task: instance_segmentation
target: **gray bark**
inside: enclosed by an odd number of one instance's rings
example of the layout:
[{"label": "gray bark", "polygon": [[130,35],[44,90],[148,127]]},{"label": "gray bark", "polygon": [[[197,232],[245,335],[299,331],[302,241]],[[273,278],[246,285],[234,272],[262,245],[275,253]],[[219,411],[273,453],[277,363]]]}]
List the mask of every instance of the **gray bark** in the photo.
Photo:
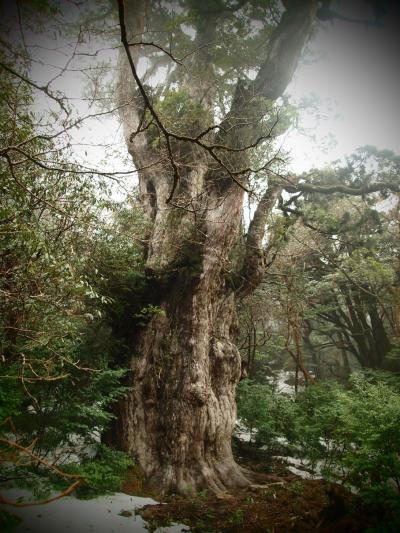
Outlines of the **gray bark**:
[{"label": "gray bark", "polygon": [[[121,117],[128,149],[139,171],[140,196],[146,213],[153,223],[146,260],[147,279],[158,299],[152,302],[163,311],[154,315],[145,328],[138,329],[130,365],[129,394],[117,407],[118,418],[112,433],[112,441],[136,457],[149,480],[161,490],[183,492],[205,488],[216,492],[248,484],[248,477],[234,461],[231,449],[231,438],[236,418],[235,389],[241,374],[240,355],[234,343],[238,330],[234,290],[227,284],[227,274],[234,268],[229,255],[238,239],[243,203],[246,174],[236,176],[239,184],[198,145],[183,142],[173,144],[176,160],[185,155],[185,165],[180,168],[180,179],[172,201],[166,204],[173,182],[172,171],[164,153],[151,148],[146,132],[131,136],[139,124],[142,102],[136,91],[126,57],[122,54],[120,63],[119,96],[121,102],[130,104],[123,109]],[[216,134],[213,142],[240,149],[252,141],[252,128],[243,124],[243,116],[258,115],[266,100],[279,97],[290,79],[304,44],[309,37],[316,8],[316,1],[293,2],[272,36],[269,55],[265,59],[254,84],[243,87],[239,82],[230,111],[224,121],[225,129]],[[260,269],[259,258],[266,217],[278,193],[278,189],[268,192],[256,213],[247,242],[248,262],[245,273],[246,283],[252,290],[258,282]],[[131,33],[140,34],[144,27],[144,1],[127,2],[126,16]],[[202,53],[199,70],[204,76],[204,83],[196,86],[202,94],[208,87],[207,98],[202,98],[193,88],[193,98],[200,97],[203,107],[212,106],[212,69],[206,69]],[[247,165],[247,152],[220,151],[219,155],[230,172]],[[202,29],[212,32],[212,21]],[[257,99],[249,96],[255,90],[259,93]],[[205,39],[200,30],[197,39]],[[177,204],[191,207],[182,210]]]}]

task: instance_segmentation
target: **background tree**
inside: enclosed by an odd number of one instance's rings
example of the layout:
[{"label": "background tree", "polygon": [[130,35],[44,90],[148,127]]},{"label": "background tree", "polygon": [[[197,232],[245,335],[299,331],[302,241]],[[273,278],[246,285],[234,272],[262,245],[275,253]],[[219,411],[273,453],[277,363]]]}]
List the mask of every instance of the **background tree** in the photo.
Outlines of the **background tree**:
[{"label": "background tree", "polygon": [[[269,318],[269,344],[284,357],[283,347],[296,352],[296,343],[286,344],[286,332],[292,328],[289,310],[299,310],[297,323],[301,325],[300,350],[304,356],[307,368],[312,369],[318,378],[327,377],[345,378],[356,368],[383,368],[395,370],[398,341],[397,315],[398,311],[398,196],[388,190],[365,197],[333,193],[328,196],[324,193],[308,192],[304,196],[294,195],[280,204],[284,217],[277,210],[275,228],[284,227],[284,238],[275,254],[275,258],[266,274],[262,285],[258,291],[257,300],[274,301],[275,305],[271,314],[259,305],[259,326]],[[317,181],[322,188],[329,188],[330,182],[347,189],[353,186],[373,187],[376,182],[383,179],[393,182],[398,179],[398,158],[389,152],[366,147],[347,159],[346,163],[327,168],[323,171],[314,171],[312,176],[307,177],[308,184]]]},{"label": "background tree", "polygon": [[[388,368],[395,363],[390,358],[393,348],[398,344],[397,323],[396,319],[398,304],[397,294],[398,230],[396,217],[398,200],[394,194],[383,193],[363,198],[344,197],[340,195],[330,196],[329,203],[318,194],[309,196],[306,201],[310,205],[305,208],[303,222],[308,228],[312,240],[308,244],[309,252],[307,256],[311,308],[309,328],[318,330],[319,324],[333,344],[350,358],[354,357],[363,368]],[[344,183],[370,186],[383,176],[390,182],[398,179],[398,159],[392,153],[366,148],[349,158],[346,165],[336,169],[335,175]],[[328,171],[325,176],[319,175],[318,180],[328,182],[331,178]]]}]

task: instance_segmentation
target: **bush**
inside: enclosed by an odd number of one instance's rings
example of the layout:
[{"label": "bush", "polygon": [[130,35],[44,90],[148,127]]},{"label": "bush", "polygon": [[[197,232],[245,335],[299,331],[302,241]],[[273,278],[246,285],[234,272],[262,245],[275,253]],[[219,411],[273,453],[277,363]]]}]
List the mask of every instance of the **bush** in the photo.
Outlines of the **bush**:
[{"label": "bush", "polygon": [[76,493],[79,498],[88,499],[103,494],[115,492],[120,490],[128,468],[133,465],[133,461],[127,454],[110,448],[104,445],[99,445],[95,459],[88,459],[80,464],[72,464],[63,469],[69,473],[82,476],[84,479],[84,484],[78,488]]},{"label": "bush", "polygon": [[242,423],[249,431],[252,439],[259,445],[271,449],[276,446],[279,446],[279,439],[293,437],[291,433],[294,425],[295,407],[293,399],[289,396],[277,392],[272,385],[266,384],[258,384],[246,379],[240,383],[238,387],[237,405],[238,409],[238,416]]},{"label": "bush", "polygon": [[389,384],[373,375],[354,374],[351,378],[350,389],[346,390],[338,384],[325,383],[311,387],[297,397],[296,404],[295,440],[304,454],[312,459],[320,459],[324,461],[327,472],[334,476],[340,475],[343,481],[355,487],[364,493],[381,486],[400,492],[400,459],[398,453],[400,449],[400,395],[397,391],[396,383]]},{"label": "bush", "polygon": [[341,397],[345,392],[342,386],[336,383],[327,381],[323,383],[310,386],[296,397],[295,406],[294,428],[290,440],[300,454],[311,461],[311,465],[315,467],[318,461],[322,461],[322,470],[328,476],[332,467],[338,469],[337,459],[343,452],[348,441],[345,435],[340,435],[341,419],[339,406],[341,401]]},{"label": "bush", "polygon": [[370,373],[356,373],[351,376],[349,389],[337,383],[325,382],[310,386],[293,400],[273,390],[271,386],[257,385],[250,382],[240,384],[238,395],[238,412],[241,420],[255,436],[255,441],[271,448],[276,442],[277,437],[286,437],[293,450],[301,457],[309,459],[314,466],[321,461],[323,474],[330,479],[339,480],[353,490],[357,491],[368,505],[373,507],[391,527],[397,527],[400,514],[400,398],[399,378],[392,374]]}]

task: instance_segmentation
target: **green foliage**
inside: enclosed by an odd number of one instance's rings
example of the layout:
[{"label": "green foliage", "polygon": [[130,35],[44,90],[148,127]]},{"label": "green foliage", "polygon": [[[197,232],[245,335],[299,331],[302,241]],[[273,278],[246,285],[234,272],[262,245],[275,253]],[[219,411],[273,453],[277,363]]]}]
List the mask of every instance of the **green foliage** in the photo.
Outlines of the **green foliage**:
[{"label": "green foliage", "polygon": [[0,510],[0,531],[4,532],[5,533],[11,531],[21,522],[21,518],[15,515],[4,510]]},{"label": "green foliage", "polygon": [[155,298],[148,286],[144,270],[143,235],[147,234],[150,228],[148,223],[144,222],[144,216],[133,196],[126,204],[109,206],[112,210],[112,219],[106,224],[102,224],[92,242],[93,246],[87,271],[88,278],[100,297],[100,316],[93,322],[91,330],[86,338],[87,350],[92,353],[102,353],[111,366],[120,367],[126,366],[132,353],[133,339],[137,326],[143,325],[152,315],[152,310],[156,313],[157,306],[148,303]]},{"label": "green foliage", "polygon": [[296,410],[295,422],[292,443],[295,447],[303,451],[306,457],[310,459],[314,464],[320,460],[324,460],[324,466],[329,466],[335,458],[337,452],[339,454],[345,444],[337,429],[341,427],[341,422],[340,411],[336,408],[340,404],[341,398],[344,393],[343,389],[339,384],[332,382],[325,382],[321,384],[316,384],[309,387],[302,393],[298,395],[295,402]]},{"label": "green foliage", "polygon": [[244,513],[242,509],[238,508],[233,512],[232,513],[229,519],[229,522],[234,526],[240,526],[241,523],[242,525],[244,518]]},{"label": "green foliage", "polygon": [[23,409],[13,417],[13,422],[19,430],[19,435],[26,434],[26,439],[37,437],[38,441],[34,449],[40,455],[46,455],[53,450],[62,448],[63,454],[66,458],[71,454],[75,454],[97,441],[97,435],[102,433],[107,427],[112,417],[109,407],[113,402],[124,394],[125,390],[120,384],[120,378],[124,375],[124,370],[112,370],[104,368],[91,372],[84,372],[77,370],[67,379],[31,388],[30,393],[35,395],[36,402],[31,409]]},{"label": "green foliage", "polygon": [[149,304],[141,309],[140,312],[135,314],[134,316],[139,319],[138,321],[138,325],[144,325],[148,323],[149,321],[154,315],[165,316],[165,311],[161,308],[160,307]]},{"label": "green foliage", "polygon": [[239,385],[237,391],[237,401],[238,417],[250,432],[252,436],[258,444],[271,448],[277,445],[277,438],[284,437],[293,425],[295,413],[293,399],[288,396],[279,393],[270,385],[259,384],[248,380],[243,380]]},{"label": "green foliage", "polygon": [[118,491],[120,490],[128,469],[133,465],[132,459],[126,454],[122,452],[114,450],[104,445],[98,445],[97,453],[94,459],[88,459],[79,464],[70,464],[64,469],[69,473],[82,476],[85,481],[84,485],[78,488],[77,492],[77,496],[83,499],[93,498],[99,495]]},{"label": "green foliage", "polygon": [[[325,473],[334,478],[340,477],[346,485],[356,488],[367,504],[371,507],[393,526],[400,515],[400,459],[398,453],[400,446],[400,398],[398,380],[395,388],[376,378],[371,379],[361,374],[353,374],[351,381],[351,388],[347,391],[338,386],[334,387],[321,385],[318,394],[313,394],[312,387],[297,401],[300,410],[296,431],[297,435],[296,444],[301,446],[302,452],[310,456],[314,461],[318,459],[323,461]],[[307,405],[311,406],[311,410],[306,412]],[[324,389],[329,393],[324,398]],[[322,411],[320,407],[321,399],[323,403]]]},{"label": "green foliage", "polygon": [[339,406],[340,410],[340,420],[351,445],[342,458],[345,468],[349,469],[348,482],[355,484],[367,495],[372,490],[376,492],[378,485],[387,490],[389,480],[393,480],[398,491],[400,491],[400,460],[398,453],[400,446],[400,396],[398,392],[386,384],[381,382],[372,383],[360,375],[355,375],[352,379],[352,389],[342,396]]},{"label": "green foliage", "polygon": [[298,480],[297,480],[290,484],[290,489],[294,494],[298,495],[302,495],[304,491],[304,485],[302,481]]},{"label": "green foliage", "polygon": [[203,107],[191,97],[189,93],[183,89],[172,90],[157,104],[157,110],[164,125],[171,131],[185,135],[192,136],[196,133],[200,133],[204,127],[206,116]]},{"label": "green foliage", "polygon": [[0,427],[0,435],[10,430],[4,422],[7,418],[11,418],[18,414],[21,410],[24,397],[20,387],[16,386],[15,379],[13,379],[16,370],[12,368],[8,368],[10,375],[10,377],[0,378],[0,419],[3,423]]},{"label": "green foliage", "polygon": [[[95,460],[89,462],[87,455],[112,420],[111,405],[126,392],[121,382],[125,373],[124,367],[110,368],[115,351],[127,353],[130,348],[120,346],[111,317],[123,314],[126,304],[141,282],[142,246],[132,239],[132,232],[143,228],[141,213],[133,204],[117,209],[103,198],[108,186],[88,174],[81,175],[70,161],[67,148],[60,152],[53,141],[37,134],[29,89],[3,73],[0,83],[0,111],[4,120],[0,129],[0,141],[3,148],[21,143],[27,156],[17,165],[3,157],[0,162],[1,227],[0,238],[0,349],[0,436],[29,449],[23,453],[4,443],[0,449],[2,487],[18,486],[30,489],[39,498],[47,496],[51,490],[52,471],[39,460],[65,465],[78,461],[87,482],[86,491],[115,490],[130,460],[126,457],[102,446]],[[119,231],[111,239],[109,233],[118,226]]]},{"label": "green foliage", "polygon": [[366,374],[356,373],[352,375],[349,389],[332,382],[325,382],[309,386],[292,400],[271,390],[271,386],[247,384],[239,386],[238,410],[241,421],[251,430],[257,432],[256,439],[260,445],[266,445],[272,448],[278,437],[286,437],[290,451],[310,460],[313,465],[322,465],[322,472],[331,479],[340,479],[344,484],[357,489],[365,502],[379,510],[389,522],[400,512],[400,460],[398,452],[400,448],[400,379],[392,374],[370,372]]}]

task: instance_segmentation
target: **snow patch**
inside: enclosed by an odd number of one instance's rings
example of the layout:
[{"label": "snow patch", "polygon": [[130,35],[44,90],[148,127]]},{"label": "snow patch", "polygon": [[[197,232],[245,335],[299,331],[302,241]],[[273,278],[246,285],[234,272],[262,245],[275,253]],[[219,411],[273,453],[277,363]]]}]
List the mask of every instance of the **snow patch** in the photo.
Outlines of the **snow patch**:
[{"label": "snow patch", "polygon": [[323,479],[323,476],[321,474],[323,463],[322,461],[318,461],[312,465],[311,461],[307,459],[303,458],[299,458],[287,456],[274,456],[274,459],[278,459],[283,461],[283,462],[287,463],[287,467],[290,472],[297,475],[303,479]]},{"label": "snow patch", "polygon": [[[73,533],[140,533],[148,531],[143,520],[139,515],[135,515],[135,510],[146,505],[158,503],[150,498],[143,498],[120,493],[103,496],[89,500],[82,500],[72,497],[66,497],[51,503],[23,508],[18,508],[4,505],[0,507],[20,517],[22,521],[13,531],[13,533],[56,533],[66,531]],[[29,501],[31,495],[28,491],[16,490],[10,490],[3,494],[8,499],[24,498],[24,501]],[[156,533],[180,533],[188,530],[187,526],[177,524],[157,529]]]},{"label": "snow patch", "polygon": [[234,436],[236,437],[243,442],[251,442],[254,432],[253,433],[249,431],[247,427],[242,423],[240,419],[238,419],[235,426],[234,431]]}]

